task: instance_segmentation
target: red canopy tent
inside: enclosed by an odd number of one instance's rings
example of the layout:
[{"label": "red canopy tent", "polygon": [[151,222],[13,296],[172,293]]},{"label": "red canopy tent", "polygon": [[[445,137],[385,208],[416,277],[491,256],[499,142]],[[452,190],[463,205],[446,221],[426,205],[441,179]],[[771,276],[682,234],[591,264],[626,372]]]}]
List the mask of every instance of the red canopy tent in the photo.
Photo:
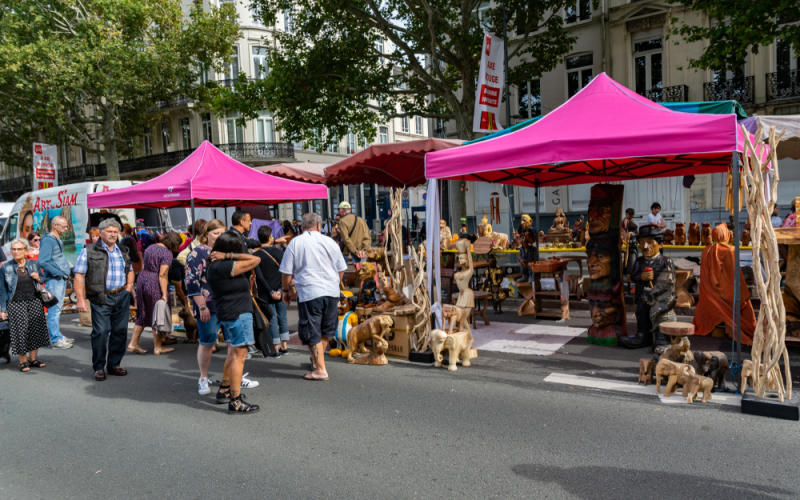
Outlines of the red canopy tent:
[{"label": "red canopy tent", "polygon": [[426,153],[452,148],[460,145],[462,141],[432,138],[428,139],[373,145],[364,150],[326,168],[325,172],[326,182],[328,186],[369,183],[390,187],[407,187],[419,185],[425,183],[425,165],[424,160]]},{"label": "red canopy tent", "polygon": [[307,183],[325,184],[326,181],[324,171],[330,164],[306,162],[297,162],[293,163],[284,163],[255,167],[254,169],[267,174]]}]

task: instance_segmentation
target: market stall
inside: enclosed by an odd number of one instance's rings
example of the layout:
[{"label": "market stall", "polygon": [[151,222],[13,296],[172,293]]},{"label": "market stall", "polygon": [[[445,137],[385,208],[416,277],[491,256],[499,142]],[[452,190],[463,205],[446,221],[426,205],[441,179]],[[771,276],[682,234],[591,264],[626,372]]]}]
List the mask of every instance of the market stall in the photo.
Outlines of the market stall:
[{"label": "market stall", "polygon": [[284,163],[255,167],[253,169],[273,176],[285,178],[301,182],[320,184],[325,184],[325,177],[324,173],[325,169],[330,164],[306,162],[296,162],[292,163]]}]

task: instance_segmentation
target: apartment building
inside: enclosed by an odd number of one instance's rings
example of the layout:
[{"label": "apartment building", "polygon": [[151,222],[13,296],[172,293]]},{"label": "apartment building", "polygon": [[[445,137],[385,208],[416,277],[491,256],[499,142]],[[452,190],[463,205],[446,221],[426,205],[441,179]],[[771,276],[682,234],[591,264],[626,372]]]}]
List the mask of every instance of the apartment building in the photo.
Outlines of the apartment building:
[{"label": "apartment building", "polygon": [[[513,124],[554,110],[601,72],[605,72],[624,85],[657,102],[737,100],[749,114],[800,114],[800,54],[779,42],[763,48],[757,54],[748,54],[745,66],[735,73],[689,69],[689,60],[702,54],[704,42],[687,43],[678,37],[670,36],[672,18],[697,23],[710,22],[701,13],[660,1],[638,0],[604,0],[596,10],[590,0],[576,0],[565,14],[566,27],[578,38],[572,50],[556,68],[531,81],[511,82],[512,117],[501,117],[501,124]],[[659,201],[664,208],[663,213],[668,222],[683,221],[715,222],[724,220],[725,174],[697,176],[690,189],[684,188],[682,178],[651,179],[626,182],[625,205],[635,208],[638,216],[645,216],[652,201]],[[571,220],[587,210],[590,184],[541,189],[539,207],[546,226],[557,206],[562,206]],[[502,186],[480,183],[450,183],[450,197],[466,189],[466,210],[470,224],[476,223],[489,208],[491,193],[502,193]],[[800,191],[800,160],[783,160],[781,164],[781,183],[779,187],[779,203],[785,208]],[[515,214],[533,213],[536,207],[533,189],[516,187],[515,192]],[[500,195],[501,222],[494,227],[504,231],[509,231],[507,198]]]}]

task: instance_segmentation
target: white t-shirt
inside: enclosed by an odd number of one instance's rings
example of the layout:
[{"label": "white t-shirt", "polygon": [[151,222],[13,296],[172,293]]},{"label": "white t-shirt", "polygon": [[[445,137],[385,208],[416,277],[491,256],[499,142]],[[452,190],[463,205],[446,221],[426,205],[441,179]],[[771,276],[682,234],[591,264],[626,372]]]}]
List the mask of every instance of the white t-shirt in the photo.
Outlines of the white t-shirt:
[{"label": "white t-shirt", "polygon": [[319,297],[340,297],[339,274],[347,269],[347,265],[339,247],[333,239],[316,231],[305,230],[302,234],[293,238],[287,247],[280,265],[280,273],[293,275],[299,302],[306,302]]},{"label": "white t-shirt", "polygon": [[660,212],[654,216],[652,212],[650,212],[647,217],[648,224],[659,225],[663,224],[663,220]]}]

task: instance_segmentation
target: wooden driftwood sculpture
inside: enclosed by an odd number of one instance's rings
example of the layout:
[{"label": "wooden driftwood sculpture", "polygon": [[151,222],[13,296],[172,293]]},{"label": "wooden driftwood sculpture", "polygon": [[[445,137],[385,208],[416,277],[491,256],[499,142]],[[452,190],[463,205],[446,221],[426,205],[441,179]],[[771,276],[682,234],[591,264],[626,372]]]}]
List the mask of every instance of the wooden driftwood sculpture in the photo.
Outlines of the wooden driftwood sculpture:
[{"label": "wooden driftwood sculpture", "polygon": [[640,358],[639,363],[639,377],[638,382],[639,384],[648,385],[652,382],[653,373],[654,369],[654,362],[652,358]]},{"label": "wooden driftwood sculpture", "polygon": [[667,359],[660,359],[656,365],[655,372],[657,393],[660,393],[662,377],[668,378],[665,390],[665,396],[670,396],[678,384],[683,385],[683,381],[690,375],[695,373],[694,368],[689,365],[670,361]]},{"label": "wooden driftwood sculpture", "polygon": [[[381,341],[384,340],[384,336],[390,332],[393,325],[393,321],[391,317],[387,315],[379,315],[368,319],[350,330],[347,336],[347,349],[349,352],[347,359],[349,363],[355,363],[354,353],[359,352],[365,345],[366,341],[372,340],[373,353],[376,353],[376,347],[382,345]],[[386,349],[383,348],[384,354]]]},{"label": "wooden driftwood sculpture", "polygon": [[471,350],[473,342],[471,334],[463,331],[454,333],[448,333],[442,330],[433,330],[431,333],[431,340],[434,357],[434,365],[438,367],[442,366],[443,357],[442,352],[446,350],[449,354],[449,360],[448,371],[457,371],[457,361],[462,361],[462,366],[466,367],[470,367]]},{"label": "wooden driftwood sculpture", "polygon": [[708,401],[712,398],[712,391],[714,384],[713,380],[711,378],[698,374],[694,374],[687,377],[686,382],[683,386],[683,390],[682,395],[687,398],[687,403],[692,403],[696,397],[698,392],[702,392],[703,394],[701,401],[704,403]]},{"label": "wooden driftwood sculpture", "polygon": [[[751,223],[753,273],[758,297],[761,302],[751,351],[753,388],[756,395],[763,398],[773,385],[781,402],[786,398],[791,399],[792,383],[788,352],[785,345],[786,325],[786,311],[781,292],[778,245],[775,233],[770,220],[777,198],[778,185],[780,180],[777,154],[778,144],[783,134],[776,135],[775,128],[771,127],[768,136],[768,144],[753,144],[750,133],[744,132],[745,148],[742,167],[742,189]],[[765,185],[769,165],[772,173],[769,189]],[[760,126],[755,137],[762,137],[762,131]],[[782,360],[784,372],[779,369]],[[744,379],[744,366],[742,373]]]},{"label": "wooden driftwood sculpture", "polygon": [[[752,360],[744,360],[742,365],[741,378],[741,387],[740,391],[743,395],[746,390],[748,381],[752,387],[755,384],[754,367]],[[761,365],[759,369],[760,373],[758,378],[765,381],[765,390],[772,391],[777,389],[778,385],[776,380],[774,371],[770,372],[765,376],[765,366]]]},{"label": "wooden driftwood sculpture", "polygon": [[699,223],[691,222],[689,226],[688,239],[688,244],[694,246],[700,245],[700,228]]}]

